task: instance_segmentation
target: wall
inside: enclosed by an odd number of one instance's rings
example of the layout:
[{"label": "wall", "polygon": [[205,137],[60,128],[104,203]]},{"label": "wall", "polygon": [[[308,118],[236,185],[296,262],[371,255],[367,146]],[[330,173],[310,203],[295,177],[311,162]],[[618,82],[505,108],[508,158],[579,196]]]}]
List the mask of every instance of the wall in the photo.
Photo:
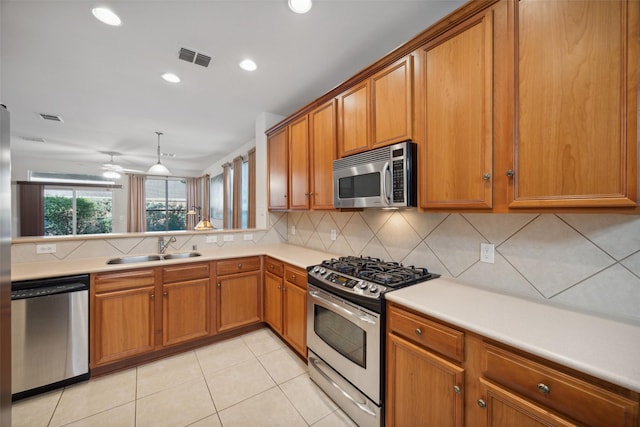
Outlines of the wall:
[{"label": "wall", "polygon": [[[640,324],[640,217],[631,215],[563,214],[461,214],[420,213],[410,210],[394,211],[366,210],[354,213],[328,212],[289,213],[288,243],[345,255],[350,254],[366,255],[422,267],[472,285],[541,301],[560,304]],[[480,245],[483,241],[495,244],[495,264],[479,263]],[[338,233],[335,241],[330,240],[332,228]]]}]

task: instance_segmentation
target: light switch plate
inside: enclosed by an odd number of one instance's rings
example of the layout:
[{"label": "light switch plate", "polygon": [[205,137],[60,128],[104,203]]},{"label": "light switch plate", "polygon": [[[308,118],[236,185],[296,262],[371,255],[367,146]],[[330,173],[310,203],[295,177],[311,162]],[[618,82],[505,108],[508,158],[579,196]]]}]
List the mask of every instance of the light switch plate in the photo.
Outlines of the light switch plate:
[{"label": "light switch plate", "polygon": [[253,240],[253,234],[244,234],[244,236],[243,237],[245,241],[249,241]]},{"label": "light switch plate", "polygon": [[211,236],[206,236],[206,243],[216,243],[217,241],[217,236],[213,235]]},{"label": "light switch plate", "polygon": [[334,241],[336,240],[337,236],[337,231],[335,229],[331,229],[330,236],[331,240]]},{"label": "light switch plate", "polygon": [[296,234],[296,229],[295,225],[292,225],[291,228],[291,234],[294,235]]},{"label": "light switch plate", "polygon": [[234,236],[232,235],[225,235],[224,234],[223,239],[225,242],[229,242],[234,240]]}]

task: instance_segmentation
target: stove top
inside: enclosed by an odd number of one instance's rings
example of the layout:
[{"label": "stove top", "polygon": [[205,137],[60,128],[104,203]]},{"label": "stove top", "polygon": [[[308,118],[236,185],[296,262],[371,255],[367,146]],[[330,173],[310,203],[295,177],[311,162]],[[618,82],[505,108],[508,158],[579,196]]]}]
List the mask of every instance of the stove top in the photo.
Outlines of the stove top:
[{"label": "stove top", "polygon": [[336,293],[351,301],[367,306],[379,306],[380,302],[371,302],[381,300],[386,292],[401,288],[436,278],[441,276],[430,272],[425,268],[406,266],[396,262],[387,262],[377,258],[367,257],[346,256],[335,259],[327,260],[316,266],[308,267],[309,282],[328,291]]}]

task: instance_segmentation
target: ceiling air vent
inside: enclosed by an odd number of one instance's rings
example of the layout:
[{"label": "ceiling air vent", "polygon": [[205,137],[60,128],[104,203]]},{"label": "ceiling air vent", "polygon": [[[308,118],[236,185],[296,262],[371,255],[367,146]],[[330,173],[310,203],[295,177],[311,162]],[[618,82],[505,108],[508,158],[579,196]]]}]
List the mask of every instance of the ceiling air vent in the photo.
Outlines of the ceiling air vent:
[{"label": "ceiling air vent", "polygon": [[179,52],[179,59],[192,63],[205,67],[208,67],[211,60],[211,56],[205,55],[201,53],[198,53],[189,49],[181,48]]},{"label": "ceiling air vent", "polygon": [[63,122],[63,121],[60,116],[49,114],[41,113],[39,114],[43,119],[52,121]]}]

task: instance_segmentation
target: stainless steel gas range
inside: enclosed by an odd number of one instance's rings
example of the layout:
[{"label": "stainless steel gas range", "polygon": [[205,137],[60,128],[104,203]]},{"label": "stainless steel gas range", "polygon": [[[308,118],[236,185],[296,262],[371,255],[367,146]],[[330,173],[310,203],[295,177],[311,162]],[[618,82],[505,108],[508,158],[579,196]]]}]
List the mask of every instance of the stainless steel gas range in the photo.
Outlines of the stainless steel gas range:
[{"label": "stainless steel gas range", "polygon": [[386,262],[376,258],[348,256],[324,261],[319,265],[308,267],[307,330],[308,360],[310,377],[361,427],[384,425],[384,370],[385,314],[384,295],[391,291],[439,277],[425,268],[408,267],[394,262]]}]

